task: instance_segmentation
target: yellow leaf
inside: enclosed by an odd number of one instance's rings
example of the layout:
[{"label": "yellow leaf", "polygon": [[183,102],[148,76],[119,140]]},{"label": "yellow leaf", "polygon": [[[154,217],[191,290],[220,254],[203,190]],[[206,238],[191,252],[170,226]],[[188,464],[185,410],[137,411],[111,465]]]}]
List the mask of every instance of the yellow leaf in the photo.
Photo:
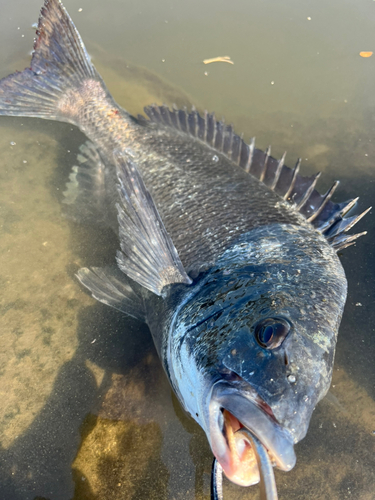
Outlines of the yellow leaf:
[{"label": "yellow leaf", "polygon": [[362,57],[365,58],[371,57],[373,54],[373,52],[371,51],[362,51],[358,54]]}]

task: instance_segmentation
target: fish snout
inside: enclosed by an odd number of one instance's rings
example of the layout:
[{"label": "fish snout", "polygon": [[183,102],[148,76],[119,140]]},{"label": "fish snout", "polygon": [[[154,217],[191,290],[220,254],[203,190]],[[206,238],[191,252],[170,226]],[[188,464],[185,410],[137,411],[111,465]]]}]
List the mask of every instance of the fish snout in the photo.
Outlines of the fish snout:
[{"label": "fish snout", "polygon": [[280,426],[272,415],[259,405],[259,399],[254,391],[243,394],[236,386],[222,380],[215,383],[212,389],[208,405],[208,437],[214,455],[222,467],[225,474],[231,481],[242,486],[248,486],[258,483],[260,476],[255,451],[250,444],[250,440],[245,438],[244,433],[238,431],[245,428],[258,438],[266,449],[273,465],[282,470],[287,471],[294,467],[296,460],[293,445],[293,438],[287,430]]}]

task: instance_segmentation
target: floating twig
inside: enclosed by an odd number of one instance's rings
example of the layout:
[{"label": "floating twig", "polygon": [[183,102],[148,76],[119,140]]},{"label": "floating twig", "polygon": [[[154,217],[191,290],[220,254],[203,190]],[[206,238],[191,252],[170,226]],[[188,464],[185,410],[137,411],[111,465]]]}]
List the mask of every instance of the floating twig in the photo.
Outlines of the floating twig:
[{"label": "floating twig", "polygon": [[208,64],[216,62],[225,62],[233,65],[234,63],[230,58],[230,56],[221,56],[217,57],[203,60],[204,65],[205,64]]}]

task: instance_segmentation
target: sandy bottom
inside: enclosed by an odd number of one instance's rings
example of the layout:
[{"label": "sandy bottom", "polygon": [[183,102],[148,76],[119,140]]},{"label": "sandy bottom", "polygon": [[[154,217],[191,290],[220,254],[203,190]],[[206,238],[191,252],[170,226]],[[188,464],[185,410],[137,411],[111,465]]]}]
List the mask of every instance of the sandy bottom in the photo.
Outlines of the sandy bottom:
[{"label": "sandy bottom", "polygon": [[[79,145],[85,138],[70,126],[32,120],[2,119],[0,139],[1,162],[0,175],[0,313],[1,319],[0,383],[0,497],[6,500],[33,500],[208,499],[212,457],[204,434],[183,412],[172,393],[145,327],[97,303],[81,289],[73,274],[81,267],[111,262],[117,245],[115,236],[107,231],[80,227],[62,216],[61,194]],[[339,500],[347,499],[372,500],[375,482],[375,403],[368,393],[338,365],[329,397],[316,409],[308,436],[297,448],[297,466],[288,474],[276,472],[280,499]],[[191,98],[149,72],[116,60],[108,60],[106,67],[98,66],[119,101],[133,113],[141,112],[142,106],[153,102],[187,104]],[[225,482],[225,500],[259,498],[258,487],[242,489]],[[304,154],[311,158],[326,157],[332,146],[318,133]],[[251,123],[239,117],[238,128],[250,129]],[[285,143],[292,141],[285,131]]]}]

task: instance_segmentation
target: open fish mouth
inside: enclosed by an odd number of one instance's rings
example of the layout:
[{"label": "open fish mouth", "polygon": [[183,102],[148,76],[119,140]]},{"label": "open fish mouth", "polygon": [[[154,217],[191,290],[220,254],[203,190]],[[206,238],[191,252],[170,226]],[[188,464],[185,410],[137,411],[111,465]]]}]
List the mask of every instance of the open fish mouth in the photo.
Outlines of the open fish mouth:
[{"label": "open fish mouth", "polygon": [[216,458],[222,467],[225,474],[232,482],[244,486],[249,486],[259,482],[260,475],[255,453],[249,441],[240,430],[244,428],[256,436],[265,448],[274,466],[285,471],[289,471],[294,467],[296,460],[291,434],[278,423],[269,407],[247,383],[244,391],[242,384],[238,386],[229,382],[222,380],[214,384],[210,395],[208,416],[209,438],[211,448]]}]

